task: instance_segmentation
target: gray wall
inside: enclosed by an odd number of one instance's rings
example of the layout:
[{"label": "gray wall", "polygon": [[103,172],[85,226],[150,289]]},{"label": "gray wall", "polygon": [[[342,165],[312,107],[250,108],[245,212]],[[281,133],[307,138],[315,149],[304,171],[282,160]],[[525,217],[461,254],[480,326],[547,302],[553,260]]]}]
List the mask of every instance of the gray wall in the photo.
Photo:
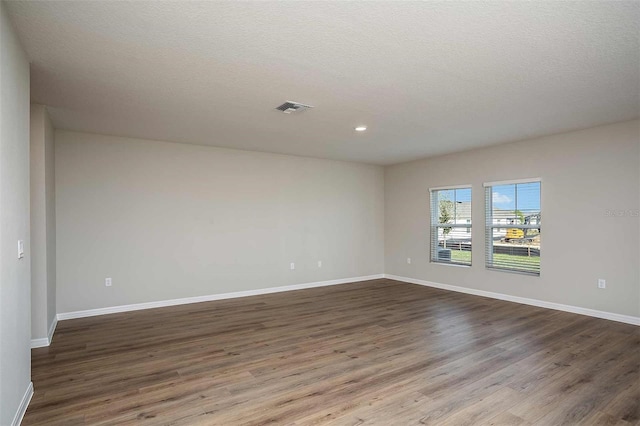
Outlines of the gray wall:
[{"label": "gray wall", "polygon": [[[384,173],[382,167],[353,163],[69,132],[56,130],[57,300],[59,313],[113,306],[379,274],[384,271]],[[113,287],[104,287],[105,277],[113,278]],[[294,272],[288,268],[291,262],[297,264]]]},{"label": "gray wall", "polygon": [[[640,207],[640,123],[636,120],[617,124],[443,156],[393,166],[385,168],[385,273],[412,278],[634,316],[640,316],[639,218],[628,211],[636,212]],[[483,182],[497,181],[529,177],[542,177],[542,237],[541,276],[537,277],[487,270],[484,265],[484,201]],[[473,184],[473,265],[469,268],[429,263],[429,188],[460,184]],[[623,217],[612,217],[607,215],[607,210],[627,211]],[[607,279],[607,290],[597,289],[597,278]],[[412,257],[412,264],[407,264],[407,257]]]},{"label": "gray wall", "polygon": [[[0,425],[10,425],[30,382],[30,295],[29,208],[29,65],[7,16],[4,2],[0,2]],[[26,256],[19,260],[17,254],[17,240],[24,240]]]},{"label": "gray wall", "polygon": [[55,243],[55,176],[54,153],[54,130],[47,111],[43,105],[31,105],[30,157],[31,219],[31,302],[32,309],[31,324],[33,339],[46,338],[56,316],[56,295],[55,276],[56,272]]}]

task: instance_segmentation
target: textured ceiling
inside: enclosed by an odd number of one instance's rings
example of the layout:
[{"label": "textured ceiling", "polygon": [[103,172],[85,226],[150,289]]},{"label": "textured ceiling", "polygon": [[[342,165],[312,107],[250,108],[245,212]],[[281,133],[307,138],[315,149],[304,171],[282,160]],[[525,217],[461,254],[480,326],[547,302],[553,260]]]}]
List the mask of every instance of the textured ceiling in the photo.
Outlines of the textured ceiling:
[{"label": "textured ceiling", "polygon": [[[386,164],[635,118],[640,115],[640,2],[300,2],[68,2],[26,1],[8,3],[13,22],[32,63],[32,102],[48,105],[56,127],[71,130],[382,164]],[[309,111],[288,115],[273,110],[287,99],[316,106]],[[365,123],[370,129],[358,134],[352,128]]]}]

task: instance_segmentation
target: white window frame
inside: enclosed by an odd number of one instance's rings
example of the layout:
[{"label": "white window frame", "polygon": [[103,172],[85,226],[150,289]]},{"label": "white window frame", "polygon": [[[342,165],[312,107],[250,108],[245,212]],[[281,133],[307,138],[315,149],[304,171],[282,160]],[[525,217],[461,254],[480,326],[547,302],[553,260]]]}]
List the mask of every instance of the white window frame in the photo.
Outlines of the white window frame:
[{"label": "white window frame", "polygon": [[[440,187],[429,188],[430,206],[430,261],[431,263],[447,265],[459,267],[472,267],[472,259],[469,264],[442,260],[439,260],[438,251],[438,229],[443,228],[457,228],[466,229],[471,235],[472,225],[473,221],[462,224],[447,224],[433,223],[434,213],[436,218],[439,214],[439,207],[437,204],[437,199],[433,197],[435,192],[462,189],[469,189],[471,192],[471,212],[473,212],[473,189],[471,184],[465,185],[455,185]],[[470,252],[473,253],[473,247]]]},{"label": "white window frame", "polygon": [[487,269],[504,272],[515,273],[533,276],[540,276],[541,270],[541,264],[537,271],[529,271],[515,268],[499,267],[493,265],[493,233],[494,229],[515,228],[524,230],[529,229],[540,229],[542,224],[500,224],[502,223],[493,224],[493,186],[511,185],[533,183],[540,182],[540,214],[542,211],[542,178],[526,178],[521,179],[503,181],[487,182],[483,184],[485,191],[485,266]]}]

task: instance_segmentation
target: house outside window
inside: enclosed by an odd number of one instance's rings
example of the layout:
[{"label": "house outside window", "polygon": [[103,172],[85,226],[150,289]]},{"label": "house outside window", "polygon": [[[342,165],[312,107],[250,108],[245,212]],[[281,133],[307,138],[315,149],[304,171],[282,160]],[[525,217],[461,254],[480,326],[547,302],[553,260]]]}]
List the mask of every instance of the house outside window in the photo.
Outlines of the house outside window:
[{"label": "house outside window", "polygon": [[541,240],[541,179],[526,179],[515,181],[485,183],[485,214],[486,218],[485,231],[485,262],[487,268],[496,270],[521,273],[539,276],[541,270],[540,266]]},{"label": "house outside window", "polygon": [[430,240],[431,262],[437,263],[470,266],[471,262],[472,246],[471,185],[430,189],[431,211],[430,223],[431,233]]}]

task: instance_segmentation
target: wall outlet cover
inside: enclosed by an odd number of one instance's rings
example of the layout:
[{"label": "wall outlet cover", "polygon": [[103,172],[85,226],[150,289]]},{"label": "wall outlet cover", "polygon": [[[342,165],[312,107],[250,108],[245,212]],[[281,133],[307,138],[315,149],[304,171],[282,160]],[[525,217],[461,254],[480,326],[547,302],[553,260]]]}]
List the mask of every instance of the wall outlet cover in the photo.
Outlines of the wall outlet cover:
[{"label": "wall outlet cover", "polygon": [[18,259],[23,259],[25,254],[24,249],[24,241],[22,240],[18,240]]}]

